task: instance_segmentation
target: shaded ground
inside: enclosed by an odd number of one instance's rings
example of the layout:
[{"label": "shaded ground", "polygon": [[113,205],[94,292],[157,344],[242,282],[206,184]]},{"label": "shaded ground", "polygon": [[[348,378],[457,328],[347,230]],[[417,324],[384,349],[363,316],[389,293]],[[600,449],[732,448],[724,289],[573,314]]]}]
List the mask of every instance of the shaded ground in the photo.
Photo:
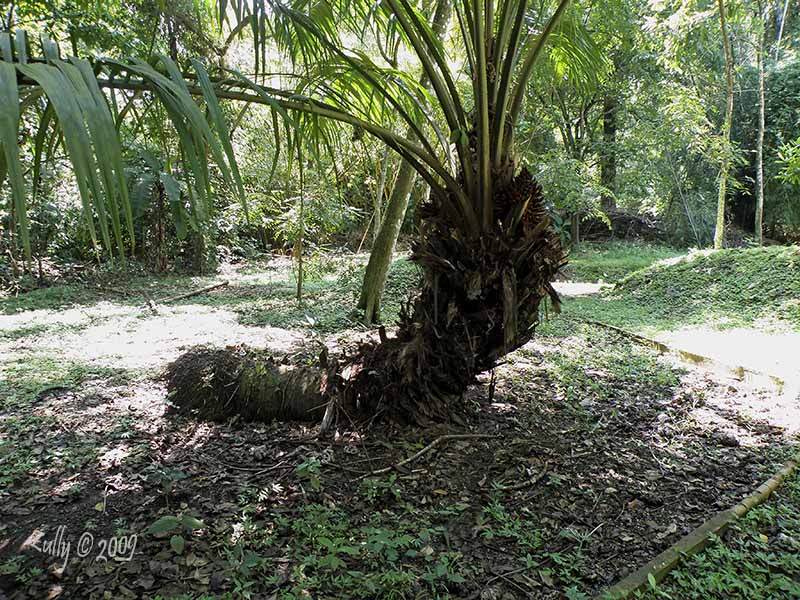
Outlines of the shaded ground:
[{"label": "shaded ground", "polygon": [[[43,313],[21,312],[23,299],[7,303],[0,318],[0,587],[10,598],[243,597],[358,597],[585,598],[632,570],[719,509],[732,505],[772,473],[796,441],[773,424],[771,394],[676,365],[637,345],[565,315],[542,327],[539,336],[471,390],[468,399],[473,416],[466,427],[446,426],[426,431],[373,429],[365,436],[341,430],[334,441],[317,441],[314,426],[197,423],[168,413],[159,368],[186,347],[201,342],[223,345],[245,341],[291,354],[321,338],[330,341],[360,329],[344,308],[352,296],[357,267],[342,262],[328,278],[308,287],[309,301],[303,308],[289,301],[292,288],[285,262],[226,274],[231,288],[150,312],[141,300],[142,289],[156,298],[208,284],[207,278],[129,281],[118,293],[76,291],[77,298],[48,291],[53,309]],[[396,464],[442,434],[485,435],[444,442],[409,465],[370,476],[372,470]],[[130,560],[96,560],[104,542],[133,539],[137,541]],[[71,545],[70,557],[53,557],[33,548],[59,535]],[[414,285],[407,267],[399,265],[391,280],[396,298]],[[95,539],[88,553],[79,557],[79,542],[86,531]]]},{"label": "shaded ground", "polygon": [[772,495],[767,504],[758,507],[732,526],[721,538],[716,538],[704,552],[688,559],[652,590],[637,596],[650,599],[664,598],[705,600],[709,598],[725,598],[738,597],[751,599],[784,598],[800,598],[800,478],[796,474]]}]

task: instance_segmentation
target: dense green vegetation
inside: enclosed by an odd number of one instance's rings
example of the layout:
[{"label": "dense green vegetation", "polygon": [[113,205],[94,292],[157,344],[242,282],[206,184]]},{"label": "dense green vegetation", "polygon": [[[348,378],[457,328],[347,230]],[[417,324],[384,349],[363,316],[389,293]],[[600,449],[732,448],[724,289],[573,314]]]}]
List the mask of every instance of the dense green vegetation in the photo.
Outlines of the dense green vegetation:
[{"label": "dense green vegetation", "polygon": [[743,249],[734,249],[715,252],[693,252],[682,258],[666,260],[634,272],[619,280],[615,288],[604,293],[602,297],[580,298],[570,308],[582,315],[633,330],[658,331],[693,324],[719,328],[749,326],[771,330],[789,329],[800,330],[800,248],[795,246]]}]

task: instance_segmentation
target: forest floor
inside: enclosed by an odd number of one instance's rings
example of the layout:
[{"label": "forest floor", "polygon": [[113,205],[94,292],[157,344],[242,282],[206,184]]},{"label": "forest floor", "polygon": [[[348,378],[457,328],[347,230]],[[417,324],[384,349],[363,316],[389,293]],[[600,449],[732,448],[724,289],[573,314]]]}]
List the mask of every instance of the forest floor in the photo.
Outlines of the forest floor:
[{"label": "forest floor", "polygon": [[[649,559],[717,511],[731,506],[769,477],[794,450],[797,437],[780,419],[785,410],[800,411],[797,405],[776,407],[775,393],[683,364],[585,320],[603,303],[626,302],[625,296],[567,297],[563,313],[540,326],[537,337],[495,370],[495,386],[487,373],[467,394],[471,417],[466,425],[397,430],[375,427],[364,433],[340,431],[334,440],[317,440],[315,426],[297,424],[203,423],[170,413],[161,374],[167,363],[195,344],[264,346],[286,356],[370,334],[352,311],[364,257],[336,256],[310,265],[319,279],[306,285],[303,304],[295,301],[290,262],[281,257],[228,268],[214,277],[108,275],[93,282],[48,288],[1,301],[0,318],[0,598],[345,598],[588,598]],[[417,284],[416,267],[401,258],[392,265],[386,307],[389,318]],[[167,304],[159,299],[224,280],[231,285],[207,294]],[[373,474],[412,455],[442,435],[454,435],[408,465]]]}]

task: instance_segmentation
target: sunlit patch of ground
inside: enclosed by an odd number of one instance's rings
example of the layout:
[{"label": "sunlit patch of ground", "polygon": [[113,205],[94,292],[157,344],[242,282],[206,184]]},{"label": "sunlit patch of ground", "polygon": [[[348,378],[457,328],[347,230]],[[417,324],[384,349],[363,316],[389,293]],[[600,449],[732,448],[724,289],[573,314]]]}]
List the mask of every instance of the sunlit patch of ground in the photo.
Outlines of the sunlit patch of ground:
[{"label": "sunlit patch of ground", "polygon": [[278,353],[288,353],[306,337],[299,332],[267,326],[255,327],[240,324],[237,313],[224,308],[197,304],[184,304],[176,306],[159,305],[155,315],[145,306],[128,306],[105,301],[92,306],[50,311],[39,310],[23,312],[13,315],[0,315],[0,332],[37,327],[30,335],[0,338],[0,364],[23,353],[57,353],[89,365],[127,369],[137,369],[159,367],[176,358],[182,351],[194,345],[205,344],[220,346],[243,344],[268,348]]},{"label": "sunlit patch of ground", "polygon": [[564,296],[573,297],[593,295],[598,293],[609,286],[607,284],[599,283],[578,282],[568,281],[564,281],[562,282],[555,282],[554,287],[559,294]]},{"label": "sunlit patch of ground", "polygon": [[743,367],[776,376],[787,381],[800,378],[800,332],[769,333],[749,328],[742,328],[718,330],[705,327],[688,327],[673,331],[661,332],[653,337],[673,348],[685,350],[715,359],[727,365]]}]

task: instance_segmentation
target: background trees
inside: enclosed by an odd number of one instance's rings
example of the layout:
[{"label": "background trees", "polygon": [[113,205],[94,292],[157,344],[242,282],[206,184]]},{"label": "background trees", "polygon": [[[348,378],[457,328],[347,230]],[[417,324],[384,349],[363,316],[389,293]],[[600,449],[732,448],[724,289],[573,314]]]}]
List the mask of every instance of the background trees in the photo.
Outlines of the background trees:
[{"label": "background trees", "polygon": [[[580,59],[559,48],[560,32],[533,72],[516,133],[524,160],[534,166],[566,242],[587,218],[595,221],[618,209],[660,218],[675,243],[711,244],[718,191],[715,173],[722,155],[721,131],[725,112],[725,73],[717,6],[710,2],[602,0],[574,5],[567,14],[603,53],[604,59],[581,73]],[[156,268],[211,268],[218,259],[268,248],[291,250],[302,224],[312,255],[331,247],[371,248],[377,221],[410,234],[415,231],[415,208],[427,195],[427,183],[417,179],[410,195],[412,211],[401,220],[394,201],[389,219],[383,206],[396,190],[407,189],[411,179],[393,151],[384,161],[386,146],[351,128],[329,128],[327,141],[306,156],[304,189],[308,207],[299,221],[299,163],[288,147],[292,134],[280,126],[276,135],[270,106],[246,108],[221,103],[239,161],[247,202],[246,211],[221,173],[212,165],[209,219],[198,219],[192,213],[188,184],[193,178],[180,158],[180,140],[172,129],[160,127],[165,111],[146,90],[132,95],[115,90],[133,213],[136,257]],[[244,18],[237,35],[231,35],[234,23],[221,27],[210,5],[190,1],[157,3],[53,1],[13,3],[3,15],[3,30],[28,30],[31,39],[46,31],[66,55],[151,56],[160,53],[173,57],[182,70],[195,55],[208,58],[208,66],[235,66],[261,83],[293,88],[300,82],[290,75],[303,60],[302,52],[289,59],[278,50],[284,43],[262,24]],[[795,239],[799,214],[796,184],[781,176],[790,144],[800,136],[797,113],[797,63],[798,25],[791,1],[755,2],[727,2],[734,68],[733,168],[726,217],[736,239],[755,233],[758,199],[758,41],[762,39],[764,60],[763,229],[768,239]],[[84,208],[76,201],[76,190],[55,118],[45,118],[47,105],[41,98],[24,110],[20,149],[30,205],[32,253],[43,259],[44,272],[52,258],[84,260],[97,256]],[[396,34],[390,39],[376,29],[365,33],[360,43],[375,60],[396,66],[419,80],[423,69]],[[2,248],[7,276],[24,273],[24,245],[8,185],[4,178]],[[455,17],[444,31],[444,47],[460,53],[460,24]],[[385,125],[398,133],[407,128],[398,114],[384,114]],[[250,48],[254,36],[265,43],[257,61]],[[375,203],[384,164],[387,168],[381,203]],[[375,255],[377,263],[386,264],[387,250]],[[306,270],[307,277],[319,276],[323,267]],[[443,123],[444,114],[432,114],[433,122]],[[470,83],[461,75],[456,86]],[[425,6],[431,18],[436,7]]]}]

